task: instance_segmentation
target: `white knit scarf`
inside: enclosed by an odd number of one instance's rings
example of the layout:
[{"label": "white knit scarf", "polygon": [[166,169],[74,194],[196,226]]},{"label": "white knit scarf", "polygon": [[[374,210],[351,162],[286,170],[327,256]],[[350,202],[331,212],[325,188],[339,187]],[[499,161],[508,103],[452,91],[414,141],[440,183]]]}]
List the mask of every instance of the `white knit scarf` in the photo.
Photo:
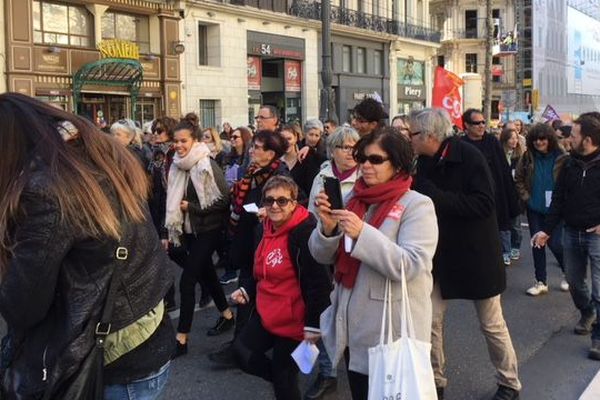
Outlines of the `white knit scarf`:
[{"label": "white knit scarf", "polygon": [[183,232],[184,216],[180,208],[180,204],[183,199],[186,189],[186,173],[189,171],[191,181],[198,197],[201,209],[205,209],[210,206],[222,197],[222,195],[216,183],[210,161],[210,151],[204,143],[199,142],[194,144],[189,153],[184,158],[175,153],[169,172],[168,182],[165,227],[167,228],[169,240],[176,246],[180,245],[180,237]]}]

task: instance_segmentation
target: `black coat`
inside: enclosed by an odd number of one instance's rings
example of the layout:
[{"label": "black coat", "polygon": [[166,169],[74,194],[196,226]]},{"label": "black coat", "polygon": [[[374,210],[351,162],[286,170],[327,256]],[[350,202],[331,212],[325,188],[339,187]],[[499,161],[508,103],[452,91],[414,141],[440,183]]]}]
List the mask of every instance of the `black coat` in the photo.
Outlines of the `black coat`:
[{"label": "black coat", "polygon": [[486,133],[480,141],[474,141],[465,135],[461,139],[473,145],[481,151],[485,158],[490,169],[494,184],[494,191],[496,206],[496,213],[499,229],[502,231],[510,230],[512,226],[511,219],[520,214],[520,209],[516,190],[509,165],[501,145],[493,135]]},{"label": "black coat", "polygon": [[417,172],[413,189],[433,199],[438,219],[439,241],[433,263],[434,280],[440,284],[443,299],[485,299],[502,293],[506,286],[505,268],[502,261],[500,241],[495,209],[493,182],[486,160],[476,148],[454,136],[444,141],[437,154],[432,157],[420,156],[417,163]]},{"label": "black coat", "polygon": [[[8,264],[7,272],[0,285],[0,311],[8,326],[10,340],[3,341],[2,366],[8,366],[2,383],[8,398],[29,399],[37,398],[50,380],[60,382],[73,374],[94,344],[94,328],[100,317],[110,279],[115,266],[115,251],[118,246],[127,247],[129,255],[118,286],[112,321],[112,332],[128,326],[146,314],[161,301],[172,283],[169,258],[162,248],[148,212],[146,221],[138,224],[122,223],[123,238],[118,242],[110,238],[94,239],[86,236],[62,219],[57,199],[51,194],[52,181],[43,167],[36,167],[29,177],[20,199],[18,213],[11,236],[16,245]],[[112,189],[106,189],[115,209],[119,207]],[[44,367],[47,372],[48,380],[42,380]],[[162,346],[171,346],[169,341]]]}]

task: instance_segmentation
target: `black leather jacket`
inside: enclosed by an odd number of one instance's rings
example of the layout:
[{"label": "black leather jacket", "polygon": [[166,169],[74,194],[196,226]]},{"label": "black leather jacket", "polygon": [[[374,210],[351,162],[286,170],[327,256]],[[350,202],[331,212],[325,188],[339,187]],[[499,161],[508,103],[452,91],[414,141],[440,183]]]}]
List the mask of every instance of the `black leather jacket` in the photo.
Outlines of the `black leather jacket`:
[{"label": "black leather jacket", "polygon": [[[84,236],[61,218],[57,201],[50,193],[51,181],[43,166],[32,172],[20,199],[18,217],[14,225],[13,239],[16,245],[6,273],[0,285],[0,312],[7,322],[10,340],[4,342],[2,365],[9,368],[4,373],[2,385],[7,399],[38,399],[50,381],[61,382],[71,376],[94,344],[94,327],[100,317],[109,281],[115,265],[123,267],[112,319],[112,332],[118,330],[136,321],[161,301],[172,282],[169,259],[162,248],[148,212],[146,222],[137,224],[123,223],[123,238],[120,242],[107,238],[100,240]],[[115,263],[115,251],[118,246],[126,247],[130,256],[121,264]],[[119,205],[112,189],[107,189],[115,208]]]}]

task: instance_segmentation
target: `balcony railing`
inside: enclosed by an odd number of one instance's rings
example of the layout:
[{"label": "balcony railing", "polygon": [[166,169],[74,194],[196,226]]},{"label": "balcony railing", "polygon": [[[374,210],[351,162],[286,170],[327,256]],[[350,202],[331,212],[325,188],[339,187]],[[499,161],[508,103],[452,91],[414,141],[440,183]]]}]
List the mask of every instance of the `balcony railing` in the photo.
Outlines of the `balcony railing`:
[{"label": "balcony railing", "polygon": [[[331,22],[347,26],[370,30],[372,31],[392,34],[408,38],[439,43],[441,36],[440,32],[426,27],[400,21],[396,20],[392,20],[360,11],[335,6],[331,6],[330,13],[330,18]],[[316,20],[321,20],[321,2],[309,2],[305,0],[293,0],[289,13],[294,16]]]}]

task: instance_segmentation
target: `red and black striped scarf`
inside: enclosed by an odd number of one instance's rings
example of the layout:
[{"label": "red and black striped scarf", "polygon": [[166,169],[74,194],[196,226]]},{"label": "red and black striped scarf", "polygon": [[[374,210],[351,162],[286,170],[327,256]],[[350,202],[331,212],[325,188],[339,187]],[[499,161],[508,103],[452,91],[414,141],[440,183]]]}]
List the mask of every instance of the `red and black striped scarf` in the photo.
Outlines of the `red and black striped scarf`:
[{"label": "red and black striped scarf", "polygon": [[254,163],[249,166],[243,178],[238,181],[231,189],[232,198],[230,220],[230,229],[234,230],[238,223],[243,210],[244,201],[247,195],[252,188],[252,181],[254,180],[257,186],[261,187],[279,168],[281,164],[280,159],[275,159],[272,163],[265,167],[261,167]]}]

